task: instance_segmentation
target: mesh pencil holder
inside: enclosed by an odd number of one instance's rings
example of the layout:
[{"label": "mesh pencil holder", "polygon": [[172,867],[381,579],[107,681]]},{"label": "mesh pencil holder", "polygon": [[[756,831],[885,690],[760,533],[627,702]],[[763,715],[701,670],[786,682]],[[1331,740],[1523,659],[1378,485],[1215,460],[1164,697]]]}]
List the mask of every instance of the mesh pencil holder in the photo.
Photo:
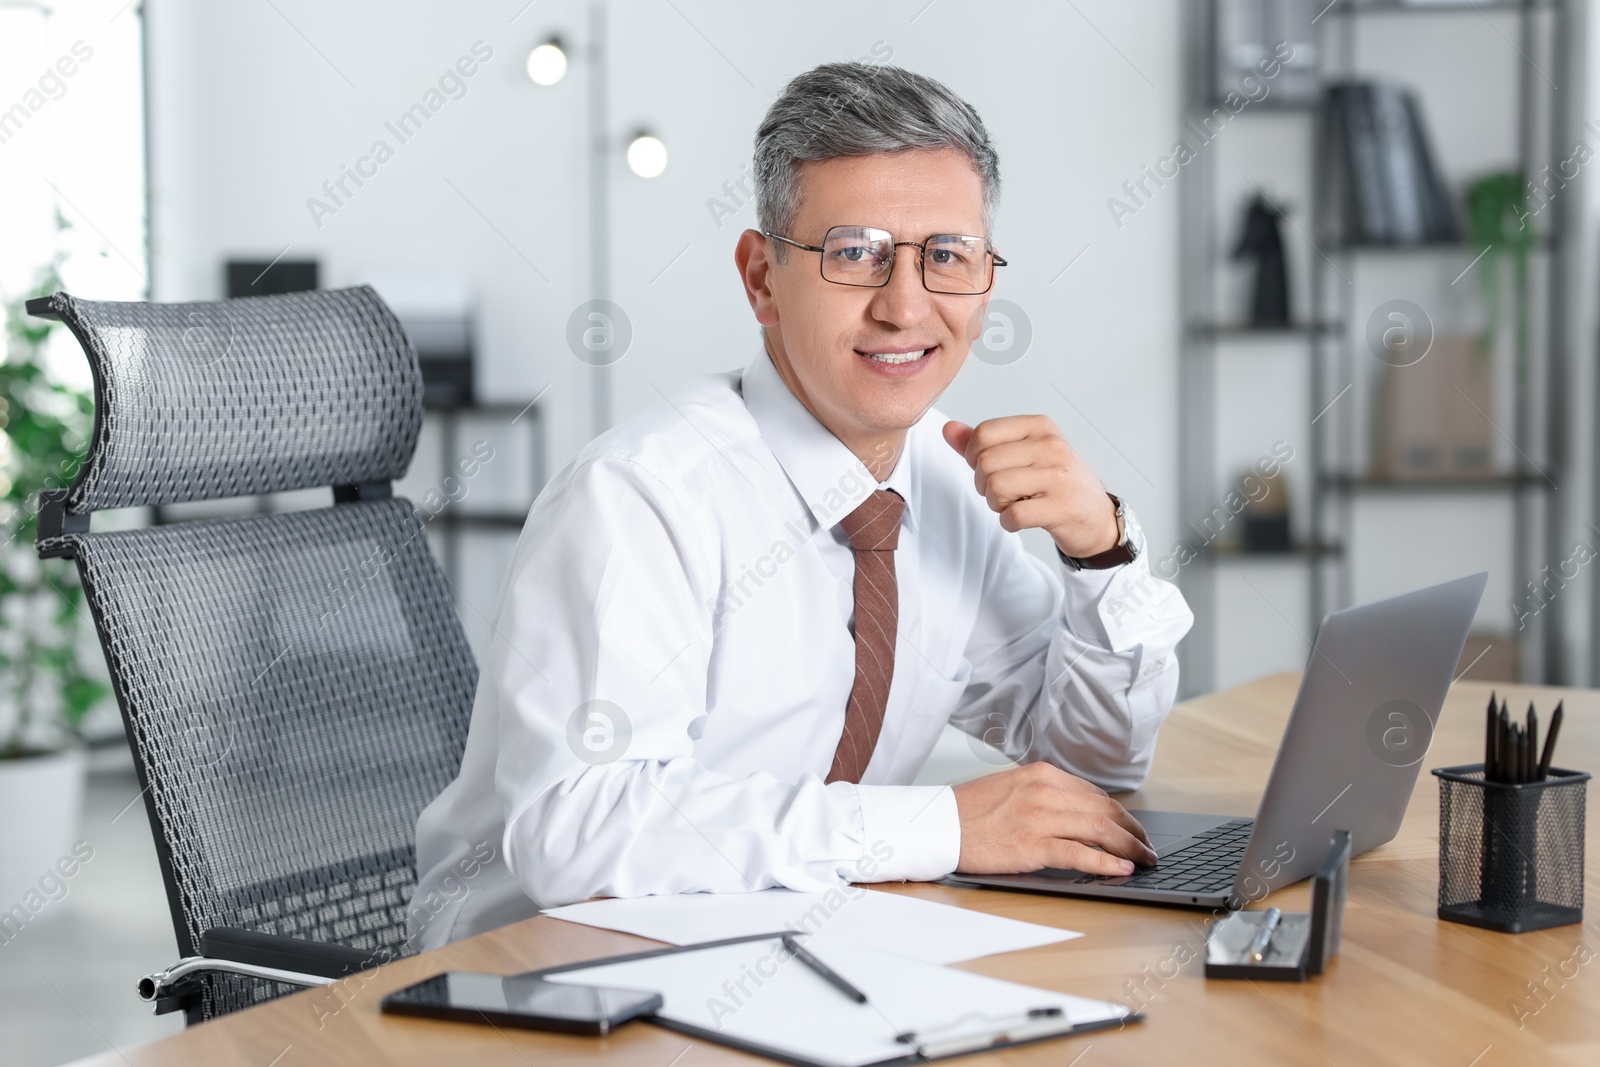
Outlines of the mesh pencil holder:
[{"label": "mesh pencil holder", "polygon": [[1590,773],[1552,768],[1544,781],[1510,784],[1485,781],[1483,763],[1434,769],[1440,785],[1440,847],[1439,918],[1499,931],[1517,933],[1582,922],[1583,905],[1586,786]]}]

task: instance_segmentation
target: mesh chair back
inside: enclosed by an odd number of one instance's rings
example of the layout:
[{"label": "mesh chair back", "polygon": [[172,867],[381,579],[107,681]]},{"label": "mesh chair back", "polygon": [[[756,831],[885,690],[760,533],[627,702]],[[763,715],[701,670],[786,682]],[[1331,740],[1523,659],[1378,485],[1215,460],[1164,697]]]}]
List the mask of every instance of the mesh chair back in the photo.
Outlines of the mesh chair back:
[{"label": "mesh chair back", "polygon": [[[459,769],[477,671],[419,517],[408,501],[373,496],[310,511],[191,521],[122,532],[56,531],[49,548],[76,559],[134,751],[182,954],[194,953],[204,930],[230,926],[345,945],[383,956],[406,953],[404,912],[414,883],[414,820]],[[98,424],[82,475],[66,496],[67,513],[322,485],[371,483],[403,474],[417,438],[421,385],[416,359],[393,317],[369,289],[178,305],[89,303],[58,294],[49,301],[83,343],[95,371]],[[198,1017],[211,1017],[284,990],[232,976],[208,975]],[[227,338],[226,357],[196,363],[184,349],[179,324],[199,320]]]},{"label": "mesh chair back", "polygon": [[93,445],[67,501],[69,512],[244,496],[305,487],[387,481],[404,475],[414,451],[422,417],[422,389],[417,359],[397,320],[370,286],[341,290],[167,305],[78,300],[60,292],[29,308],[65,321],[83,347],[94,371],[96,411]]}]

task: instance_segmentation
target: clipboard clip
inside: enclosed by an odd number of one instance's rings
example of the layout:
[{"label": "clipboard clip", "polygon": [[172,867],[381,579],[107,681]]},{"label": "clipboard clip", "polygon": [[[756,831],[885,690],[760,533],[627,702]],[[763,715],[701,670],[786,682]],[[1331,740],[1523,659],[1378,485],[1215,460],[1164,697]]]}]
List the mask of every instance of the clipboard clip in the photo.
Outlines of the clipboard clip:
[{"label": "clipboard clip", "polygon": [[[1023,1015],[997,1019],[973,1013],[959,1017],[947,1026],[930,1031],[907,1031],[896,1035],[896,1042],[912,1045],[918,1054],[928,1059],[946,1058],[993,1047],[1008,1045],[1043,1037],[1070,1032],[1074,1027],[1058,1005],[1031,1009]],[[981,1029],[944,1036],[945,1031],[957,1029],[972,1018],[990,1024]]]}]

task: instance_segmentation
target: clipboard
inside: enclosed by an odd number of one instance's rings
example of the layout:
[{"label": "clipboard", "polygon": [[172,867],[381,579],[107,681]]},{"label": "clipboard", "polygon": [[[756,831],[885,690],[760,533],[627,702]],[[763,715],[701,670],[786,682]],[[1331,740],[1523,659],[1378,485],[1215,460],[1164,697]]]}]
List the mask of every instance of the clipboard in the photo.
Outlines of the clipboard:
[{"label": "clipboard", "polygon": [[1072,996],[907,959],[857,946],[816,944],[808,949],[869,996],[865,1004],[844,995],[783,947],[782,937],[795,931],[774,931],[555,966],[528,973],[547,980],[656,989],[665,997],[662,1008],[643,1019],[670,1030],[801,1067],[898,1067],[1122,1026],[1144,1017],[1126,1005]]}]

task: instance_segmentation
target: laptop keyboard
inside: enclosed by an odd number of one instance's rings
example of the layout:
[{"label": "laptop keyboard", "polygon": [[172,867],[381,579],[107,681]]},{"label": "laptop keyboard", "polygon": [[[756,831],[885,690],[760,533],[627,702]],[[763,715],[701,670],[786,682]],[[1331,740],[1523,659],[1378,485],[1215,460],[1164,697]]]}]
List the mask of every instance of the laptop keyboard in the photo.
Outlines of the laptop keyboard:
[{"label": "laptop keyboard", "polygon": [[1243,819],[1229,822],[1197,836],[1194,843],[1161,858],[1156,867],[1140,870],[1119,882],[1120,886],[1186,892],[1215,892],[1231,889],[1243,859],[1254,824],[1253,820]]}]

